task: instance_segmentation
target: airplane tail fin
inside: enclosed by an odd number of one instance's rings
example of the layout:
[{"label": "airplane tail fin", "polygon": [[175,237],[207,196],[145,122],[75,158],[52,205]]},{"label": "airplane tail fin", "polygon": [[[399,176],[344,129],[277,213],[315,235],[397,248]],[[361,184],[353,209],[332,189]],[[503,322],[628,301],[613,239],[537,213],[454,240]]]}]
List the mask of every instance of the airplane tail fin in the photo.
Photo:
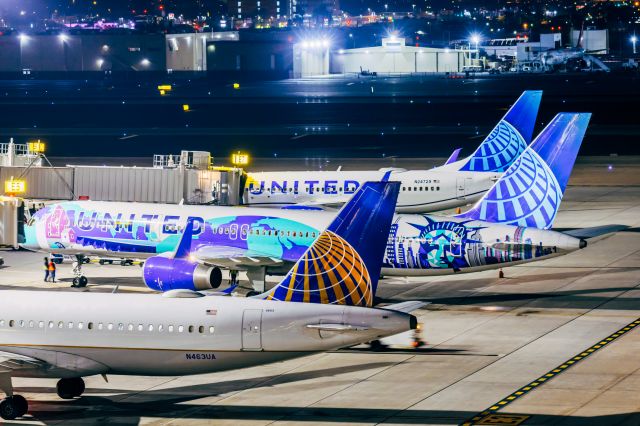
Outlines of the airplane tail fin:
[{"label": "airplane tail fin", "polygon": [[469,211],[457,216],[470,219],[513,225],[546,229],[550,228],[559,209],[560,203],[590,119],[591,113],[558,113],[521,156],[494,185]]},{"label": "airplane tail fin", "polygon": [[309,248],[280,284],[269,291],[256,297],[272,300],[313,303],[336,304],[372,307],[382,264],[383,257],[395,209],[400,186],[400,182],[367,182],[340,211],[337,216],[329,226]]},{"label": "airplane tail fin", "polygon": [[504,172],[521,154],[531,141],[536,119],[541,101],[542,91],[526,91],[522,94],[492,131],[472,155],[461,161],[463,164],[459,171],[492,172]]}]

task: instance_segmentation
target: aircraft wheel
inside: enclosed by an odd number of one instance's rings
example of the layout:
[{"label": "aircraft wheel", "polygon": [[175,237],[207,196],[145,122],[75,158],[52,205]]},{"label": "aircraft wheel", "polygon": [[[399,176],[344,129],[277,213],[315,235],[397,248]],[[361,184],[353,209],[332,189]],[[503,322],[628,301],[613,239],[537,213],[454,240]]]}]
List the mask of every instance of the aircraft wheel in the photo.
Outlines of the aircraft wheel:
[{"label": "aircraft wheel", "polygon": [[19,395],[14,395],[12,399],[14,404],[18,410],[18,412],[17,416],[20,417],[24,416],[27,413],[28,409],[28,403],[27,401],[23,396]]},{"label": "aircraft wheel", "polygon": [[72,283],[74,284],[71,286],[75,287],[78,287],[79,285],[79,279],[78,277],[74,277]]},{"label": "aircraft wheel", "polygon": [[83,378],[72,378],[68,379],[60,379],[57,384],[56,388],[58,396],[63,399],[72,399],[79,396],[83,394],[85,390],[85,384]]},{"label": "aircraft wheel", "polygon": [[100,265],[105,265],[106,262],[104,261],[106,260],[100,259],[99,262]]},{"label": "aircraft wheel", "polygon": [[88,279],[84,276],[80,276],[78,280],[79,282],[79,287],[86,287],[88,283]]},{"label": "aircraft wheel", "polygon": [[5,420],[14,420],[15,418],[23,416],[28,411],[28,405],[26,401],[23,397],[18,395],[14,395],[13,397],[8,397],[4,399],[0,402],[0,417]]}]

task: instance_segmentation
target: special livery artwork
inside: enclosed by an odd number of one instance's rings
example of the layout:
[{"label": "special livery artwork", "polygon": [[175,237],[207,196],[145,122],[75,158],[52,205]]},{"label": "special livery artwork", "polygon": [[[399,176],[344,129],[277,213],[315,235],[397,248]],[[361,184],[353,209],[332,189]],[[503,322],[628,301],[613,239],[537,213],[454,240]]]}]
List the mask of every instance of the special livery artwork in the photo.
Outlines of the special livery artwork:
[{"label": "special livery artwork", "polygon": [[[37,213],[36,220],[27,227],[27,247],[46,248],[53,252],[95,254],[146,258],[175,250],[187,220],[191,218],[195,224],[191,252],[215,265],[217,259],[227,258],[239,259],[237,267],[251,267],[251,257],[268,257],[286,262],[295,262],[301,257],[332,218],[332,213],[316,212],[314,222],[303,223],[299,218],[288,217],[288,211],[275,211],[273,216],[223,214],[219,217],[204,217],[206,209],[192,209],[194,214],[188,215],[172,212],[164,215],[154,214],[152,205],[129,206],[118,211],[106,211],[90,202],[68,202],[45,208]],[[560,233],[546,232],[533,228],[501,225],[478,221],[425,215],[396,215],[388,240],[383,266],[386,274],[405,273],[428,275],[432,273],[471,271],[483,266],[531,260],[577,249],[577,240]]]},{"label": "special livery artwork", "polygon": [[544,233],[537,229],[520,227],[493,225],[489,227],[487,223],[469,220],[437,219],[432,216],[413,215],[409,218],[397,218],[392,225],[385,255],[385,268],[392,268],[417,270],[452,270],[456,272],[466,269],[506,263],[525,261],[566,252],[566,242],[561,238],[551,238],[562,234]]}]

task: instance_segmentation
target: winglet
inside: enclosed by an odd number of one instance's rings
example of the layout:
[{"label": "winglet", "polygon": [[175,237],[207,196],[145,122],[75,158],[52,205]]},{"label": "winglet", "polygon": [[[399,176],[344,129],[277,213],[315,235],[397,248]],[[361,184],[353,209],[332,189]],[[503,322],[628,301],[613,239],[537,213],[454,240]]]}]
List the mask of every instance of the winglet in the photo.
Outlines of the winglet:
[{"label": "winglet", "polygon": [[176,250],[174,254],[174,258],[187,258],[190,253],[193,236],[194,221],[190,217],[187,222],[181,238],[177,246]]},{"label": "winglet", "polygon": [[257,296],[263,299],[297,302],[335,304],[359,306],[372,306],[382,265],[383,257],[395,209],[400,186],[400,182],[366,182],[352,198],[339,212],[336,218],[309,248],[287,275],[282,282],[265,294]]},{"label": "winglet", "polygon": [[456,217],[520,226],[547,229],[551,227],[556,216],[580,147],[591,117],[591,113],[559,113],[538,136],[531,145],[482,198],[468,211]]},{"label": "winglet", "polygon": [[524,91],[502,119],[472,155],[461,161],[462,165],[459,171],[492,172],[504,172],[521,154],[531,141],[543,91]]}]

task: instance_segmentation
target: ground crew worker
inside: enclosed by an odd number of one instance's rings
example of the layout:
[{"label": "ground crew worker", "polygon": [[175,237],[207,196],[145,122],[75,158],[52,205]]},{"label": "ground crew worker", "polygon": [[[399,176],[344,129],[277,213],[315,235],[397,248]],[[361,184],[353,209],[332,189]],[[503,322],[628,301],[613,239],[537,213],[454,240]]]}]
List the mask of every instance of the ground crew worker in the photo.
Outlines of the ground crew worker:
[{"label": "ground crew worker", "polygon": [[49,261],[48,267],[48,271],[51,278],[51,282],[55,283],[56,267],[55,263],[54,263],[53,259]]},{"label": "ground crew worker", "polygon": [[45,274],[44,278],[44,282],[47,282],[49,278],[49,259],[46,257],[44,257],[44,270]]},{"label": "ground crew worker", "polygon": [[237,284],[237,276],[238,272],[235,270],[231,270],[230,273],[230,285],[234,285]]}]

